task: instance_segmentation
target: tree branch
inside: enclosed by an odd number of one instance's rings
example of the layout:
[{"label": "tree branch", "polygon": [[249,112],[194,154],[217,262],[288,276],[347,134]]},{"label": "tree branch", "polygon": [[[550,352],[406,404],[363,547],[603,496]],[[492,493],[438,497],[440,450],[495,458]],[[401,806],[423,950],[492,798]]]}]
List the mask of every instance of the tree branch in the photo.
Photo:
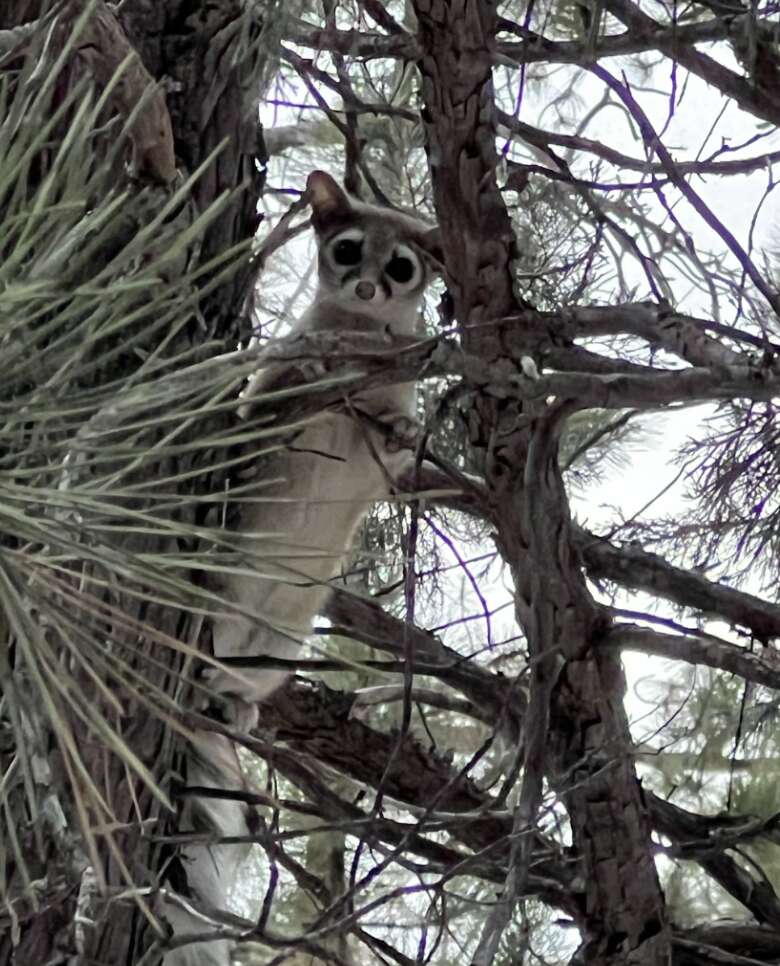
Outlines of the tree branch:
[{"label": "tree branch", "polygon": [[578,526],[575,530],[576,543],[591,579],[603,578],[615,581],[622,586],[649,592],[683,606],[692,608],[749,629],[761,643],[767,644],[771,639],[780,637],[780,607],[748,593],[709,580],[702,575],[673,565],[660,556],[631,545],[619,548]]},{"label": "tree branch", "polygon": [[[684,26],[662,27],[630,0],[605,0],[604,7],[629,28],[629,35],[655,48],[735,101],[744,110],[775,125],[780,124],[780,94],[776,89],[768,91],[758,87],[749,80],[722,65],[709,56],[695,49],[691,35]],[[714,32],[709,36],[699,36],[699,40],[727,39],[747,30],[768,30],[773,37],[776,26],[770,21],[766,23],[747,14],[733,19],[720,18],[705,23]]]},{"label": "tree branch", "polygon": [[605,645],[634,650],[696,665],[703,665],[740,676],[745,680],[774,689],[780,689],[780,666],[774,659],[776,651],[767,649],[761,654],[754,653],[742,647],[707,637],[703,632],[701,636],[667,634],[638,625],[618,624],[610,630],[603,641]]}]

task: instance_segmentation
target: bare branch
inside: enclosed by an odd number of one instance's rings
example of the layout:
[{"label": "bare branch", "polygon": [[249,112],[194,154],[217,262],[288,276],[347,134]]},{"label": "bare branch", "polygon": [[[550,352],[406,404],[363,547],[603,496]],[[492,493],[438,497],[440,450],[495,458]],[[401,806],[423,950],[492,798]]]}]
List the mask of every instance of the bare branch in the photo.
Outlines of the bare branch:
[{"label": "bare branch", "polygon": [[711,639],[703,632],[701,636],[664,634],[658,631],[637,625],[617,624],[606,636],[604,644],[625,649],[635,650],[696,665],[700,664],[740,676],[745,680],[774,689],[780,689],[780,663],[775,658],[775,651],[767,649],[760,653],[755,653],[737,645]]},{"label": "bare branch", "polygon": [[[635,158],[601,142],[581,136],[545,130],[521,121],[504,112],[498,111],[497,116],[500,125],[512,135],[549,154],[553,145],[575,151],[585,152],[599,157],[623,171],[634,171],[651,175],[666,173],[661,163],[642,158]],[[780,150],[749,158],[729,160],[716,160],[734,150],[730,145],[723,145],[717,149],[709,160],[675,161],[678,172],[683,175],[716,175],[721,176],[742,175],[767,168],[780,160]]]},{"label": "bare branch", "polygon": [[[776,90],[764,90],[692,46],[693,38],[686,34],[686,27],[675,25],[670,28],[663,28],[630,0],[605,0],[605,8],[630,28],[629,35],[646,41],[650,38],[654,47],[734,100],[743,109],[776,125],[780,122],[780,93]],[[770,21],[764,22],[747,15],[728,21],[721,17],[697,26],[714,30],[715,34],[699,38],[712,40],[738,36],[741,30],[765,30],[774,38],[775,25]]]},{"label": "bare branch", "polygon": [[661,557],[633,545],[618,547],[578,527],[575,532],[576,542],[590,576],[595,579],[604,578],[618,582],[622,586],[647,591],[679,604],[728,621],[735,625],[748,628],[761,643],[768,643],[772,638],[780,637],[780,607],[748,593],[709,580],[702,575],[670,564]]}]

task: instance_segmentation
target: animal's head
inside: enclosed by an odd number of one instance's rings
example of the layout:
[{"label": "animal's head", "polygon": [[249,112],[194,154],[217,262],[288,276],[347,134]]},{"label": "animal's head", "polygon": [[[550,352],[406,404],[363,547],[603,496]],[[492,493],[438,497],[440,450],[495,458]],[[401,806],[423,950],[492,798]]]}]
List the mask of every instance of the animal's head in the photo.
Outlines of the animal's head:
[{"label": "animal's head", "polygon": [[331,176],[321,171],[314,171],[308,178],[307,189],[312,210],[312,222],[317,236],[319,255],[319,292],[322,297],[340,301],[351,311],[389,319],[417,311],[427,284],[432,276],[438,243],[438,230],[411,216],[387,208],[363,203],[349,197]]}]

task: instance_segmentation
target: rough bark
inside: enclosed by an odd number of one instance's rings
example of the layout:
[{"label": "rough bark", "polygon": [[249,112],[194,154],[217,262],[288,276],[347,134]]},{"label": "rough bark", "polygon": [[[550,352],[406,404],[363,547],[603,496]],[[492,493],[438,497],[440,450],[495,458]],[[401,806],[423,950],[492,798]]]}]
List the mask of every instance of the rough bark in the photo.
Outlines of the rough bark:
[{"label": "rough bark", "polygon": [[[406,843],[409,850],[440,872],[467,862],[473,874],[490,882],[504,882],[511,858],[512,815],[498,801],[472,783],[433,749],[425,749],[413,735],[389,735],[364,724],[354,716],[360,696],[292,681],[264,708],[263,723],[273,741],[253,743],[253,747],[297,783],[311,781],[317,767],[325,765],[370,788],[384,787],[388,796],[416,809],[420,821]],[[698,864],[765,927],[760,933],[771,948],[777,936],[767,928],[779,922],[780,900],[769,882],[754,871],[743,868],[730,852],[763,837],[776,838],[774,817],[764,820],[742,815],[700,816],[651,794],[644,795],[652,829],[669,841],[674,854]],[[567,855],[546,838],[536,834],[527,892],[565,910],[579,926],[587,923],[589,886],[576,872]],[[362,600],[341,595],[336,611],[359,640],[390,653],[403,653],[404,624]],[[320,814],[372,842],[399,843],[405,828],[391,821],[368,823],[366,814],[329,791],[326,805],[319,794],[312,797]],[[454,841],[474,850],[471,858],[426,836],[429,826],[437,831],[446,828]],[[715,956],[734,948],[727,929],[707,935]],[[510,681],[494,676],[491,687],[507,704],[514,690]],[[430,642],[415,639],[429,659],[435,659]],[[686,962],[687,951],[676,943],[674,961]],[[400,761],[393,761],[393,748],[402,740],[404,753]],[[492,724],[500,726],[503,713],[488,712]],[[689,932],[677,929],[674,936],[688,942]],[[439,653],[439,663],[446,663],[446,654]],[[429,673],[425,664],[418,670]]]},{"label": "rough bark", "polygon": [[[472,410],[471,440],[484,450],[485,481],[499,546],[515,577],[517,617],[525,633],[532,662],[531,691],[526,717],[523,790],[516,820],[521,828],[534,821],[545,776],[561,795],[570,816],[575,852],[588,888],[581,956],[587,964],[668,964],[671,940],[652,854],[647,810],[633,765],[630,736],[623,706],[625,686],[618,658],[596,649],[606,623],[587,591],[574,544],[568,506],[557,460],[556,432],[566,406],[537,403],[519,407],[480,400]],[[491,363],[502,355],[495,321],[522,308],[513,290],[512,265],[515,243],[496,180],[495,117],[490,54],[498,25],[492,3],[418,0],[414,7],[418,18],[426,140],[437,212],[443,234],[447,280],[467,351]],[[498,913],[492,934],[484,933],[476,961],[490,963],[500,932],[527,871],[529,856],[520,849],[513,857],[503,899],[507,908]]]},{"label": "rough bark", "polygon": [[[630,28],[590,43],[549,40],[496,18],[492,2],[418,0],[419,37],[404,31],[375,0],[362,4],[388,34],[310,28],[300,20],[289,38],[334,53],[420,59],[434,194],[445,239],[447,279],[458,337],[365,349],[340,338],[276,346],[277,356],[305,369],[311,359],[363,372],[352,385],[359,389],[417,377],[455,377],[470,403],[462,415],[484,476],[472,479],[453,468],[410,472],[404,489],[449,490],[440,503],[489,521],[516,583],[517,611],[531,658],[530,691],[443,645],[435,635],[392,618],[374,605],[337,593],[328,611],[338,630],[392,654],[381,670],[405,674],[429,675],[465,696],[433,695],[438,705],[494,726],[503,739],[522,743],[523,798],[514,818],[445,758],[410,734],[384,734],[352,718],[353,697],[294,684],[264,712],[270,735],[246,744],[306,794],[305,815],[395,854],[401,866],[419,859],[441,876],[466,872],[504,890],[485,931],[478,962],[487,962],[517,899],[534,896],[567,913],[584,934],[578,963],[705,964],[776,959],[780,902],[767,877],[740,857],[740,846],[777,837],[774,820],[725,815],[705,819],[643,792],[634,773],[618,650],[630,646],[735,673],[747,681],[775,688],[778,677],[770,646],[759,655],[723,641],[613,624],[588,593],[582,574],[650,592],[706,616],[714,612],[767,644],[780,635],[778,606],[669,563],[633,544],[617,546],[572,525],[556,454],[558,426],[572,397],[579,407],[654,407],[700,399],[771,399],[778,394],[777,345],[764,335],[678,313],[662,302],[573,306],[547,313],[525,305],[514,288],[515,238],[496,184],[495,130],[508,131],[556,160],[551,145],[587,153],[638,172],[665,175],[670,165],[629,157],[586,138],[535,129],[495,110],[490,71],[501,62],[583,64],[611,54],[660,50],[764,118],[778,119],[777,86],[743,78],[696,50],[695,43],[733,39],[749,25],[759,39],[772,40],[768,25],[742,14],[680,24],[655,23],[625,0],[608,0],[606,6]],[[236,0],[205,2],[123,0],[117,22],[149,75],[164,82],[179,169],[189,175],[224,138],[221,157],[195,185],[195,202],[180,227],[224,190],[237,190],[189,259],[200,264],[254,234],[262,157],[254,111],[264,59],[256,36],[262,25]],[[99,859],[109,887],[103,895],[93,889],[74,815],[69,826],[42,856],[35,854],[33,827],[21,827],[33,882],[43,883],[39,910],[18,895],[19,869],[6,866],[20,943],[13,948],[11,916],[0,912],[0,963],[47,963],[77,951],[97,962],[139,962],[154,933],[132,898],[115,896],[130,881],[101,838]],[[142,834],[139,813],[158,831],[176,829],[165,809],[82,729],[84,758],[122,823],[113,835],[132,879],[154,896],[170,853]],[[759,925],[703,927],[669,934],[653,862],[650,828],[662,835],[671,857],[694,862],[754,916]],[[189,327],[165,351],[182,352],[213,338],[229,353],[249,332],[247,301],[253,266],[202,298]],[[168,791],[178,792],[176,743],[160,722],[130,701],[122,708],[121,734]],[[365,934],[322,875],[286,857],[272,833],[257,839],[340,924],[390,958],[411,962]],[[196,646],[209,644],[187,612],[116,593],[109,600],[129,615]],[[660,347],[689,366],[671,370],[622,358],[586,351],[575,339],[624,334],[652,350]],[[408,806],[421,818],[415,828],[335,792],[323,764]],[[560,796],[572,821],[572,852],[531,833],[544,784]],[[170,693],[180,672],[178,656],[105,620],[101,629],[132,648],[139,665],[151,654]],[[0,9],[0,56],[24,41],[41,9],[38,0],[12,0]],[[149,476],[193,469],[192,495],[223,489],[223,475],[207,471],[217,452],[147,466]],[[736,160],[699,159],[672,165],[677,176],[745,172],[777,161],[776,153]],[[64,784],[62,760],[45,734],[32,736],[42,789],[49,772]],[[98,35],[79,52],[79,68],[104,81],[125,40],[101,63]],[[510,166],[510,182],[517,190],[531,174],[584,188],[559,168]],[[154,151],[138,169],[140,186],[167,180],[170,157]],[[339,402],[343,388],[318,388],[281,418]],[[316,82],[342,83],[291,52],[288,59]],[[135,551],[182,551],[182,542],[137,541]],[[254,935],[275,949],[285,944],[262,924]],[[297,956],[317,956],[317,947],[301,936]],[[522,364],[530,356],[545,374],[534,380]],[[406,123],[417,116],[410,109],[384,105]],[[119,95],[111,109],[126,113],[133,97]],[[134,359],[125,357],[110,378],[132,371]],[[203,522],[189,507],[179,519],[186,524]],[[150,145],[145,127],[136,139],[143,155]],[[0,733],[0,762],[6,772],[6,736]],[[345,99],[355,117],[371,107]],[[273,808],[277,804],[257,793],[251,803]],[[494,40],[498,27],[521,40]]]},{"label": "rough bark", "polygon": [[[211,224],[201,244],[186,253],[189,269],[254,237],[262,175],[257,163],[263,152],[255,115],[266,54],[258,39],[261,26],[259,4],[251,15],[240,1],[153,3],[125,0],[118,21],[109,7],[98,3],[94,33],[74,56],[75,69],[62,77],[73,82],[90,71],[99,90],[112,71],[100,45],[107,29],[138,55],[137,66],[155,80],[175,77],[175,93],[160,103],[173,132],[180,174],[187,177],[227,137],[219,159],[197,183],[189,221],[224,192],[232,192],[232,200]],[[176,818],[83,726],[79,738],[84,763],[109,804],[118,823],[110,834],[99,838],[96,859],[106,887],[90,886],[89,861],[74,843],[74,861],[63,855],[63,841],[52,840],[41,867],[30,837],[28,853],[33,877],[45,884],[43,910],[17,902],[15,936],[6,928],[0,938],[0,963],[35,966],[78,953],[86,963],[140,962],[152,939],[165,937],[154,922],[156,888],[162,884],[169,853],[144,833],[151,827],[160,832]],[[145,602],[128,590],[107,590],[101,602],[124,617],[114,622],[110,614],[95,619],[96,626],[127,655],[130,667],[147,674],[149,657],[157,661],[154,683],[172,695],[176,692],[182,656],[153,639],[158,632],[200,648],[204,622],[184,609]],[[195,351],[204,339],[219,337],[227,350],[246,338],[253,272],[247,261],[243,269],[202,299],[191,325],[164,346],[170,356]],[[140,702],[124,700],[119,732],[167,794],[174,795],[178,752],[172,731]],[[224,475],[207,473],[209,455],[192,450],[178,458],[144,464],[143,473],[150,480],[197,470],[180,484],[181,493],[203,494],[224,488]],[[170,189],[159,187],[161,169],[142,165],[128,190],[157,190],[157,204],[163,205]],[[21,2],[3,10],[1,25],[11,27],[31,21],[40,13],[37,4]],[[136,552],[179,553],[182,547],[170,538],[147,537],[122,548]],[[43,738],[53,783],[69,786],[54,740]],[[110,373],[97,372],[95,379],[130,377],[139,360],[131,353],[117,361]],[[82,683],[85,702],[103,700],[86,679]],[[140,899],[117,896],[133,882],[143,890]],[[195,525],[199,512],[194,504],[177,519]],[[160,245],[171,244],[176,219],[160,235]],[[77,837],[79,821],[75,810],[65,815]],[[59,23],[64,27],[79,10],[67,9]],[[84,819],[99,827],[103,817],[87,814]],[[112,104],[120,115],[134,105]],[[153,637],[143,637],[144,621],[153,631]],[[190,440],[204,428],[192,425]],[[228,425],[229,414],[217,417]],[[118,851],[108,848],[111,836]],[[11,895],[19,884],[11,880]]]}]

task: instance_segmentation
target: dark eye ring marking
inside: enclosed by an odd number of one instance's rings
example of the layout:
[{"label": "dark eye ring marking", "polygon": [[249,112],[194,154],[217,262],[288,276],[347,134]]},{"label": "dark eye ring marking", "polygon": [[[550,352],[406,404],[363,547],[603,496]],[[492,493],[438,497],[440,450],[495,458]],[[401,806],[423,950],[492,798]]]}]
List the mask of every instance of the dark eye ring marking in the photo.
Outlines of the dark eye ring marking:
[{"label": "dark eye ring marking", "polygon": [[362,241],[349,238],[343,238],[336,241],[332,249],[332,254],[334,262],[338,265],[343,266],[353,266],[358,264],[362,258]]},{"label": "dark eye ring marking", "polygon": [[385,270],[388,276],[395,281],[401,284],[409,283],[415,275],[415,266],[411,259],[402,255],[394,254],[390,261],[386,265]]}]

